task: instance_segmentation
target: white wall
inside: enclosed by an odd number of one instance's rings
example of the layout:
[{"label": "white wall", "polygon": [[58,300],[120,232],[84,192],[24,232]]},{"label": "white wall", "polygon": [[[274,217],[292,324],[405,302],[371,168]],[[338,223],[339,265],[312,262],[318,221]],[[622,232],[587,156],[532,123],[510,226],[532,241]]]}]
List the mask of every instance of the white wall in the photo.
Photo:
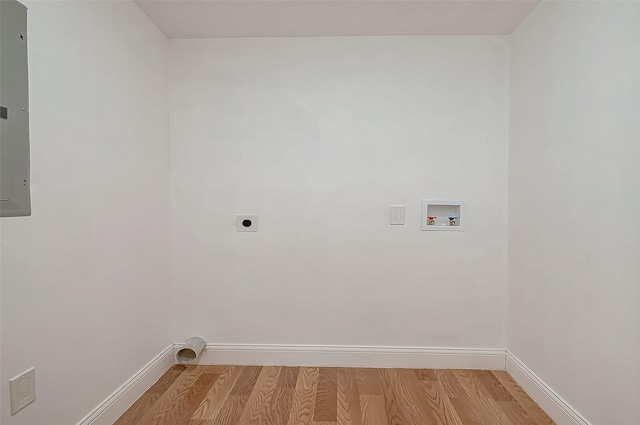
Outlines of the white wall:
[{"label": "white wall", "polygon": [[[31,114],[32,217],[2,220],[2,373],[2,425],[73,425],[171,342],[167,314],[169,271],[169,204],[168,117],[166,75],[167,40],[133,2],[28,2]],[[37,400],[14,417],[9,416],[7,380],[31,366],[36,366]]]},{"label": "white wall", "polygon": [[640,26],[640,3],[634,2],[542,2],[513,35],[511,60],[509,218],[509,322],[508,348],[548,384],[595,425],[630,425],[640,423],[640,232],[638,225],[640,214]]},{"label": "white wall", "polygon": [[[373,37],[349,38],[172,40],[170,51],[172,195],[174,305],[185,311],[175,316],[174,341],[197,333],[211,342],[501,348],[506,346],[506,221],[508,40],[504,37]],[[420,227],[420,200],[425,197],[467,200],[466,232],[421,232]],[[236,233],[235,215],[254,212],[260,215],[259,233]],[[407,204],[407,225],[389,226],[390,204]]]}]

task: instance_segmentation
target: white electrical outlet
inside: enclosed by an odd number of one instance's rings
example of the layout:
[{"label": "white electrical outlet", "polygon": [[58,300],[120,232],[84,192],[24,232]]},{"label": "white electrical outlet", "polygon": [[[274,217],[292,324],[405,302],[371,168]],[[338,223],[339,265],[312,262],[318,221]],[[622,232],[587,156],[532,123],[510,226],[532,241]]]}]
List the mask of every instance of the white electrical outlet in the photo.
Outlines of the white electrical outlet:
[{"label": "white electrical outlet", "polygon": [[405,206],[390,206],[390,224],[393,225],[404,225],[405,223]]},{"label": "white electrical outlet", "polygon": [[31,403],[35,401],[35,368],[33,367],[21,374],[9,380],[10,388],[10,401],[11,415],[15,415],[19,411]]}]

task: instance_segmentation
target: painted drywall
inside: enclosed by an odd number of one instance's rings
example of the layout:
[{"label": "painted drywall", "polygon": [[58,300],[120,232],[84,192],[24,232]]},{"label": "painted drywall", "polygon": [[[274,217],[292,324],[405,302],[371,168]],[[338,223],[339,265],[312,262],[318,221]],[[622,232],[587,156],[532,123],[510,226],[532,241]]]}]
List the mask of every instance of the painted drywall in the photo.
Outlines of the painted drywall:
[{"label": "painted drywall", "polygon": [[503,35],[511,33],[536,5],[539,0],[499,1],[488,0],[424,1],[328,1],[324,0],[286,1],[269,1],[259,0],[227,1],[135,0],[169,38],[269,37],[420,35]]},{"label": "painted drywall", "polygon": [[636,2],[543,2],[514,33],[511,51],[509,187],[509,316],[508,348],[554,390],[593,424],[628,425],[640,423],[640,264],[637,257],[640,250],[640,232],[637,221],[640,216],[640,50],[640,4]]},{"label": "painted drywall", "polygon": [[[31,120],[32,217],[1,219],[2,261],[2,360],[0,381],[2,385],[2,425],[73,425],[170,343],[168,308],[169,264],[169,179],[168,114],[166,76],[167,40],[133,2],[46,2],[28,2]],[[36,366],[37,401],[13,417],[9,415],[7,380],[31,366]]]},{"label": "painted drywall", "polygon": [[[170,49],[173,304],[178,307],[173,332],[175,342],[197,333],[214,343],[241,343],[501,348],[506,346],[506,222],[508,110],[508,39],[497,37],[401,37],[171,40]],[[419,224],[422,198],[467,200],[465,232],[423,232]],[[259,214],[258,233],[236,233],[236,214]],[[389,205],[406,205],[406,226],[389,226]]]}]

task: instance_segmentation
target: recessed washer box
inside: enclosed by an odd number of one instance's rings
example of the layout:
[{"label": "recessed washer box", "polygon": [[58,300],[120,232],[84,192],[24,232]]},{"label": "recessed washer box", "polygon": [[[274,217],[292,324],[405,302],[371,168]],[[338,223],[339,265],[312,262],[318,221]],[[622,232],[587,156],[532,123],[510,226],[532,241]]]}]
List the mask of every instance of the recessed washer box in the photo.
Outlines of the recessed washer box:
[{"label": "recessed washer box", "polygon": [[466,202],[459,200],[434,200],[422,199],[421,227],[423,231],[464,231],[465,219],[465,210]]},{"label": "recessed washer box", "polygon": [[258,214],[241,214],[237,216],[236,222],[237,232],[258,232]]}]

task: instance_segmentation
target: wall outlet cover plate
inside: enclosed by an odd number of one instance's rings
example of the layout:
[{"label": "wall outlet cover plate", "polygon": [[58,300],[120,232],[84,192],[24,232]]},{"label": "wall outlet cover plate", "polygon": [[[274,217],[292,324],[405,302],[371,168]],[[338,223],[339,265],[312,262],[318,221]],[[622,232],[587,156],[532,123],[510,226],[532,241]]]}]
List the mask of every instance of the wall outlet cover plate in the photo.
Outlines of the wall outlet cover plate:
[{"label": "wall outlet cover plate", "polygon": [[405,205],[390,205],[390,225],[405,225]]},{"label": "wall outlet cover plate", "polygon": [[33,367],[21,374],[9,380],[10,390],[10,405],[11,415],[15,415],[19,411],[31,403],[35,401],[35,368]]}]

